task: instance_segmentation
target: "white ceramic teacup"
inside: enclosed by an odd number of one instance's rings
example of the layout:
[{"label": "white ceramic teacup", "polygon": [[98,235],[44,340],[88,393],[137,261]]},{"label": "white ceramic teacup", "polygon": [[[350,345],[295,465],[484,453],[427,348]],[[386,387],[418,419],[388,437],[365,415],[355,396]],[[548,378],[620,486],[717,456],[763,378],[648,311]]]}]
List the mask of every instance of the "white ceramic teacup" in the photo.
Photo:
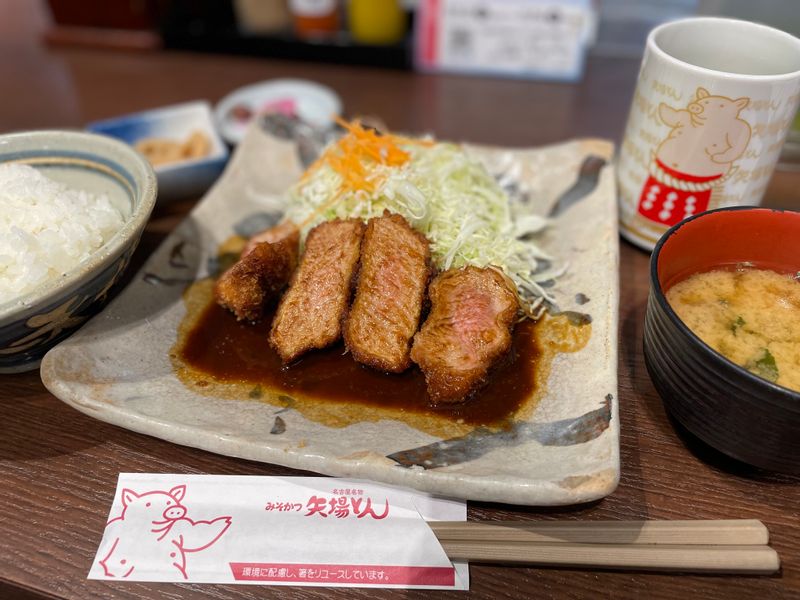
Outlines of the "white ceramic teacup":
[{"label": "white ceramic teacup", "polygon": [[720,18],[692,18],[663,24],[650,32],[617,164],[621,233],[630,241],[649,250],[669,227],[694,214],[726,205],[759,205],[800,102],[800,40],[787,33],[756,23]]}]

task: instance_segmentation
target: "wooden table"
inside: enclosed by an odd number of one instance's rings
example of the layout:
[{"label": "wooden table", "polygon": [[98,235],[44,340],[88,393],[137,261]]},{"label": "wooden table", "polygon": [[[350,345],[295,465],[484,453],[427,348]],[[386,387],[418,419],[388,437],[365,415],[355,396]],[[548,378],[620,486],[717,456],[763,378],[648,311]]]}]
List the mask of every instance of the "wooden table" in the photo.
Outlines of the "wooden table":
[{"label": "wooden table", "polygon": [[[51,50],[27,46],[0,52],[0,81],[4,81],[0,113],[0,131],[50,127],[79,127],[91,120],[202,97],[214,102],[236,87],[272,77],[304,77],[332,86],[342,97],[348,114],[379,115],[392,129],[432,132],[443,138],[521,147],[555,142],[579,135],[620,139],[638,67],[636,61],[591,59],[583,83],[574,85],[444,76],[424,76],[407,73],[238,58],[175,54],[127,54],[95,51]],[[605,500],[570,508],[538,509],[470,502],[469,519],[681,519],[758,518],[770,527],[772,543],[783,559],[783,572],[773,577],[718,577],[473,565],[471,595],[475,597],[537,598],[632,597],[665,598],[797,597],[800,593],[800,478],[770,474],[739,465],[674,431],[646,372],[641,351],[642,327],[648,284],[648,255],[622,242],[619,387],[622,440],[622,478],[618,490]],[[425,597],[437,595],[426,592],[355,590],[337,592],[322,588],[297,588],[88,582],[85,578],[103,531],[119,471],[281,475],[299,474],[289,469],[224,457],[175,445],[98,422],[64,405],[44,389],[36,372],[0,378],[0,598],[168,598]],[[156,208],[135,258],[139,265],[193,205],[192,201]],[[800,176],[783,174],[775,178],[768,196],[770,203],[789,205]]]}]

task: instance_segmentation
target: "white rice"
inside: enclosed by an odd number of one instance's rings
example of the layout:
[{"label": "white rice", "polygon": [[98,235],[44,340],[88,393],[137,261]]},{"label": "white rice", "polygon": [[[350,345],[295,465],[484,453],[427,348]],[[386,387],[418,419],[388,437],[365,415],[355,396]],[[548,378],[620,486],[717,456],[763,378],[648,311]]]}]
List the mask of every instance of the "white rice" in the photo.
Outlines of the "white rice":
[{"label": "white rice", "polygon": [[122,227],[124,220],[122,213],[112,204],[107,195],[97,195],[74,189],[48,178],[32,167],[20,164],[6,163],[0,165],[0,304],[24,294],[44,282],[63,276],[101,247]]}]

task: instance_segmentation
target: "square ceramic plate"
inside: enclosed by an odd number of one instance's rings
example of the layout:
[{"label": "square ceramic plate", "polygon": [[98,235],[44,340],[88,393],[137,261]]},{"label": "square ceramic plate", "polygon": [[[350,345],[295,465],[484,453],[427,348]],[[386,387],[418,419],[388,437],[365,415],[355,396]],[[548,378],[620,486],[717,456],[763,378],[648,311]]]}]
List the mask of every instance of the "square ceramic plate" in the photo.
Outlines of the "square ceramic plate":
[{"label": "square ceramic plate", "polygon": [[205,101],[194,101],[186,103],[159,108],[94,122],[87,125],[87,130],[117,138],[133,146],[145,138],[169,140],[184,143],[195,131],[203,134],[209,142],[209,152],[201,157],[154,165],[158,181],[158,201],[162,203],[182,198],[196,197],[205,192],[220,175],[228,159],[228,148],[217,133],[209,103]]},{"label": "square ceramic plate", "polygon": [[[366,409],[358,411],[362,418],[335,423],[314,418],[286,403],[276,405],[244,395],[236,398],[185,385],[177,374],[170,356],[187,309],[182,295],[188,283],[208,277],[220,245],[244,225],[267,221],[281,210],[281,194],[302,172],[296,143],[273,137],[254,126],[238,149],[221,179],[152,256],[131,284],[99,315],[75,335],[49,352],[42,363],[41,376],[49,390],[71,406],[93,417],[135,431],[214,452],[337,476],[365,478],[460,498],[530,505],[570,504],[597,499],[614,491],[619,478],[619,429],[617,401],[618,245],[613,167],[605,166],[590,193],[552,221],[540,244],[569,268],[551,289],[560,310],[591,317],[591,334],[582,350],[555,354],[536,402],[508,428],[498,431],[481,428],[442,436]],[[526,193],[532,214],[544,215],[575,182],[584,159],[593,154],[609,159],[614,149],[606,141],[580,140],[537,149],[517,150],[468,146],[469,150],[506,184]]]}]

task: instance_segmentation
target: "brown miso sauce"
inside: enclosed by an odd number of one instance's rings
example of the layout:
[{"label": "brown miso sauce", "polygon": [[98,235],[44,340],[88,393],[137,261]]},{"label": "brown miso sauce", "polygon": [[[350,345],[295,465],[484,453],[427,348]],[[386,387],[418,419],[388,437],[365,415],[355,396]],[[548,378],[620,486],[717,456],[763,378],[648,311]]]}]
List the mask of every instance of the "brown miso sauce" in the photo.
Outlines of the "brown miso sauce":
[{"label": "brown miso sauce", "polygon": [[177,374],[186,385],[202,394],[225,398],[255,400],[298,410],[307,418],[334,427],[342,427],[360,422],[396,419],[434,435],[460,435],[480,426],[496,428],[508,426],[514,417],[527,417],[544,394],[553,357],[560,352],[575,352],[587,343],[591,333],[591,325],[575,326],[562,317],[547,318],[540,322],[524,321],[515,326],[511,351],[491,372],[488,384],[462,404],[431,406],[422,372],[415,366],[400,375],[382,373],[355,362],[342,344],[309,353],[285,368],[267,340],[273,314],[268,312],[259,323],[238,322],[231,313],[217,305],[212,298],[212,282],[207,280],[196,283],[187,290],[185,297],[187,312],[171,355]]},{"label": "brown miso sauce", "polygon": [[471,425],[498,424],[514,413],[536,388],[536,380],[529,366],[534,363],[541,353],[537,343],[534,323],[526,320],[515,328],[511,352],[506,360],[494,370],[489,384],[468,401],[456,405],[433,407],[427,392],[424,376],[418,368],[414,367],[401,374],[386,374],[356,363],[341,343],[327,349],[310,352],[288,367],[283,367],[279,357],[267,342],[272,313],[256,324],[237,322],[234,315],[212,302],[205,309],[188,336],[179,354],[186,365],[219,381],[245,382],[274,390],[290,396],[311,396],[334,403],[355,403],[368,407],[377,407],[411,413],[445,416]]}]

